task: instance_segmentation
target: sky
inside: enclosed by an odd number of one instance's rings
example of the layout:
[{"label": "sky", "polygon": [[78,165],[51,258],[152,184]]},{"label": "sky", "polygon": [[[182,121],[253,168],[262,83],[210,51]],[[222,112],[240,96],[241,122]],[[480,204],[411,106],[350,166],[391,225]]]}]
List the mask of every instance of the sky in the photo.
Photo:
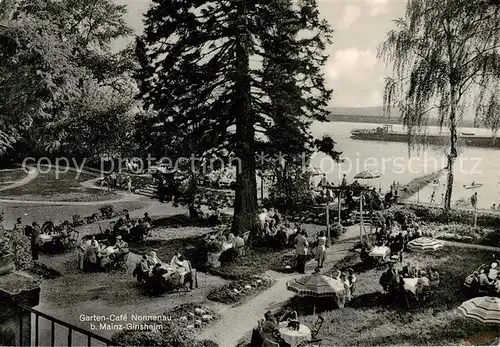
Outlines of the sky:
[{"label": "sky", "polygon": [[[369,107],[382,105],[384,77],[390,75],[391,71],[383,62],[378,60],[376,56],[378,45],[384,41],[387,32],[394,28],[393,20],[404,15],[406,0],[317,0],[321,16],[329,22],[335,32],[332,45],[326,50],[330,57],[324,69],[328,87],[334,90],[330,106],[337,107]],[[127,21],[138,35],[143,31],[142,16],[149,6],[150,0],[114,0],[118,3],[127,5],[128,9]]]}]

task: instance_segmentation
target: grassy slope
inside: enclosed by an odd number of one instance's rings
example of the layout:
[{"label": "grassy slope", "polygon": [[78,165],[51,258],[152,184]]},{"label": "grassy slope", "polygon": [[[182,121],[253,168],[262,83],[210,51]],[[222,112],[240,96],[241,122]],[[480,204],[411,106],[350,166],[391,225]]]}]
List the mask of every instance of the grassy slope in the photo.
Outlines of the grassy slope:
[{"label": "grassy slope", "polygon": [[0,196],[8,197],[13,199],[21,197],[25,200],[41,200],[64,201],[88,201],[111,200],[118,197],[116,194],[99,190],[82,187],[80,183],[94,178],[94,176],[82,173],[78,175],[76,172],[72,171],[65,173],[57,173],[54,169],[46,174],[40,173],[34,180],[23,186],[7,190],[0,192]]},{"label": "grassy slope", "polygon": [[26,177],[27,173],[22,169],[17,169],[19,170],[8,170],[4,171],[0,170],[0,186],[2,186],[6,184],[11,184],[6,182],[12,182],[17,181]]},{"label": "grassy slope", "polygon": [[[492,260],[492,253],[473,249],[465,250],[454,248],[446,248],[437,252],[425,254],[409,254],[406,260],[418,261],[419,268],[436,267],[442,278],[439,290],[431,297],[429,301],[409,310],[388,308],[382,301],[381,289],[378,283],[384,269],[371,269],[364,271],[359,265],[359,258],[355,257],[343,265],[356,267],[358,272],[358,285],[350,306],[343,309],[320,313],[325,317],[325,323],[319,335],[325,346],[343,345],[364,346],[387,345],[451,345],[461,343],[465,340],[476,344],[487,341],[498,334],[498,327],[474,322],[463,318],[456,308],[467,299],[462,292],[462,285],[464,278],[482,264]],[[309,326],[314,324],[316,316],[302,316],[300,321]]]}]

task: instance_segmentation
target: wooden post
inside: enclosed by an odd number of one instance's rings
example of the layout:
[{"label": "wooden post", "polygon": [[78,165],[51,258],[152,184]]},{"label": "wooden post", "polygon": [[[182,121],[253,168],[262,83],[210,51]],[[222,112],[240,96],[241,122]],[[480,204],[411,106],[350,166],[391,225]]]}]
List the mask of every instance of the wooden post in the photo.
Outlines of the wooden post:
[{"label": "wooden post", "polygon": [[360,200],[360,238],[361,244],[363,241],[363,205],[363,191],[361,191]]},{"label": "wooden post", "polygon": [[475,207],[474,214],[474,228],[478,227],[477,226],[477,222],[478,216],[477,207]]},{"label": "wooden post", "polygon": [[327,196],[326,207],[326,219],[327,235],[328,240],[330,237],[330,222],[329,205],[329,201]]},{"label": "wooden post", "polygon": [[341,220],[341,204],[342,192],[343,191],[339,190],[338,197],[338,224],[341,225],[342,225]]}]

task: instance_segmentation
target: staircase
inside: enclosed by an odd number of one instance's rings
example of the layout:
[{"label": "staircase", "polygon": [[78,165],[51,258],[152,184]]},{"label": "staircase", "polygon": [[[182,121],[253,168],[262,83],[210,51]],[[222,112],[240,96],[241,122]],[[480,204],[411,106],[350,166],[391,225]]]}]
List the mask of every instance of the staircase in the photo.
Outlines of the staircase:
[{"label": "staircase", "polygon": [[156,186],[153,185],[149,185],[144,188],[135,190],[135,193],[141,195],[146,196],[152,198],[156,198],[158,197],[157,190]]}]

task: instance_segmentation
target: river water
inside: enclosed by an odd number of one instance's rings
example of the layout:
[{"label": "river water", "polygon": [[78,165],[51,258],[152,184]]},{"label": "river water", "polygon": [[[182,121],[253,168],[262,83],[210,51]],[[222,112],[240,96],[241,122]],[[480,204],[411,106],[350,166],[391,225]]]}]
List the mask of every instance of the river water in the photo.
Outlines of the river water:
[{"label": "river water", "polygon": [[[415,178],[420,177],[446,167],[446,153],[444,149],[433,146],[426,148],[415,148],[409,153],[407,143],[355,140],[350,138],[350,130],[376,128],[379,124],[336,122],[322,123],[317,122],[312,125],[311,130],[314,137],[319,138],[325,134],[329,135],[337,142],[338,150],[343,152],[344,163],[335,163],[324,154],[316,154],[311,161],[311,166],[317,167],[326,172],[329,180],[334,183],[340,183],[345,172],[348,182],[352,182],[356,174],[364,170],[378,171],[382,174],[381,178],[367,182],[386,191],[394,181],[406,184]],[[460,153],[455,166],[455,178],[453,194],[453,200],[464,199],[469,199],[474,191],[478,191],[478,207],[489,209],[493,203],[500,204],[500,150],[486,148],[466,147],[460,149]],[[440,180],[440,186],[429,185],[409,199],[429,203],[432,190],[436,190],[436,204],[441,203],[441,196],[445,191],[446,176],[442,176]],[[458,131],[471,132],[480,135],[487,135],[492,134],[486,129],[478,129],[462,128]],[[462,187],[473,182],[484,184],[481,188],[471,189],[466,189]],[[428,133],[438,133],[439,129],[435,127],[429,127]],[[404,131],[402,126],[394,125],[394,131]]]}]

